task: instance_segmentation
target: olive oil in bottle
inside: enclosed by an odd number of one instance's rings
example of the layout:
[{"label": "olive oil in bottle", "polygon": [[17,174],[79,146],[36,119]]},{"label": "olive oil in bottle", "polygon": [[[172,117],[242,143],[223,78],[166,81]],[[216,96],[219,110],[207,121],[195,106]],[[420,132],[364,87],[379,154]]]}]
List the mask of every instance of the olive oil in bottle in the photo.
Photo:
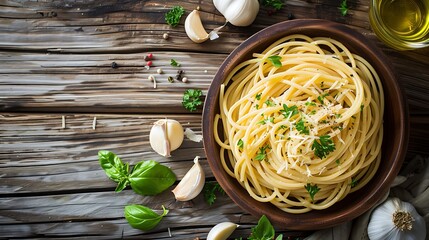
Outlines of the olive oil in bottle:
[{"label": "olive oil in bottle", "polygon": [[372,3],[370,15],[371,24],[374,30],[379,37],[390,45],[394,44],[400,44],[399,42],[403,41],[402,45],[417,43],[429,44],[429,0],[372,0]]}]

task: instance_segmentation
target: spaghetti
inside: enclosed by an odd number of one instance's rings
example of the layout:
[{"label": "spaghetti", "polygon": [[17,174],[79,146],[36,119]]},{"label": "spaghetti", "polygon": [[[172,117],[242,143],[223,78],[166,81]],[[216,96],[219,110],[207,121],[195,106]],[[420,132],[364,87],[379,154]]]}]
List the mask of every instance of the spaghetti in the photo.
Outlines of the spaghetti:
[{"label": "spaghetti", "polygon": [[361,188],[373,177],[380,163],[383,131],[382,123],[384,104],[383,90],[379,77],[371,65],[363,58],[350,52],[344,45],[333,39],[320,37],[312,38],[302,35],[291,35],[278,40],[261,53],[253,53],[253,58],[236,66],[221,85],[219,98],[220,112],[215,118],[215,126],[222,125],[220,132],[215,131],[214,136],[220,147],[220,154],[223,167],[229,175],[237,179],[253,198],[262,202],[270,202],[285,212],[300,213],[328,208],[348,194]]}]

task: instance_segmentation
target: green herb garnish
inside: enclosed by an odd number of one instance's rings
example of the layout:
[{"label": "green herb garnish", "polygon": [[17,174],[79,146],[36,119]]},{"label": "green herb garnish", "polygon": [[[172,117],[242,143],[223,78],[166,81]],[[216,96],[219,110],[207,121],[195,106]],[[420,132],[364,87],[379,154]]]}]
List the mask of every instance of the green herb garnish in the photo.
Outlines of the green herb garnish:
[{"label": "green herb garnish", "polygon": [[150,230],[157,226],[163,217],[168,214],[169,211],[163,206],[162,205],[163,211],[164,212],[160,215],[156,213],[151,209],[145,206],[133,204],[134,205],[128,205],[125,207],[124,214],[126,219],[130,225],[134,228],[146,231]]},{"label": "green herb garnish", "polygon": [[275,235],[275,230],[274,228],[268,219],[264,214],[259,220],[257,225],[251,229],[251,234],[249,238],[247,239],[252,240],[260,240],[264,239],[269,240],[274,239]]},{"label": "green herb garnish", "polygon": [[275,103],[274,102],[270,100],[266,100],[264,103],[269,107],[271,107],[275,106]]},{"label": "green herb garnish", "polygon": [[342,0],[342,1],[339,8],[342,16],[343,16],[347,15],[348,11],[348,9],[347,0]]},{"label": "green herb garnish", "polygon": [[254,159],[258,161],[268,160],[267,159],[267,155],[266,150],[271,148],[270,147],[269,145],[265,145],[265,146],[260,147]]},{"label": "green herb garnish", "polygon": [[259,94],[256,94],[255,98],[256,100],[260,100],[262,95],[262,93],[257,93]]},{"label": "green herb garnish", "polygon": [[203,104],[202,99],[201,101],[202,91],[198,89],[188,89],[184,92],[182,104],[184,108],[192,112],[192,111],[196,111],[197,107]]},{"label": "green herb garnish", "polygon": [[300,134],[304,134],[308,135],[309,134],[309,130],[307,126],[305,126],[305,123],[303,119],[301,119],[295,124],[295,128],[299,131]]},{"label": "green herb garnish", "polygon": [[340,160],[338,159],[334,162],[338,165],[340,165]]},{"label": "green herb garnish", "polygon": [[262,124],[263,125],[269,122],[274,123],[274,117],[269,117],[266,119],[264,119],[256,123],[258,124]]},{"label": "green herb garnish", "polygon": [[318,184],[312,185],[310,183],[306,183],[308,184],[304,186],[307,191],[309,194],[312,201],[314,202],[314,198],[315,194],[321,189],[316,185]]},{"label": "green herb garnish", "polygon": [[174,6],[170,11],[165,14],[165,20],[167,24],[173,27],[176,27],[179,23],[182,16],[185,12],[184,8],[180,6]]},{"label": "green herb garnish", "polygon": [[324,101],[325,97],[329,96],[329,93],[324,93],[326,94],[323,94],[319,96],[318,96],[317,100],[318,99],[321,104],[324,104]]},{"label": "green herb garnish", "polygon": [[273,55],[275,56],[271,56],[267,58],[272,65],[278,68],[282,66],[281,60],[282,58],[281,56]]},{"label": "green herb garnish", "polygon": [[238,149],[243,149],[244,145],[244,143],[242,139],[239,139],[237,143],[237,146],[240,148]]},{"label": "green herb garnish", "polygon": [[170,65],[176,67],[180,67],[180,63],[178,63],[175,59],[171,59],[170,61]]},{"label": "green herb garnish", "polygon": [[262,0],[261,3],[262,6],[267,7],[271,7],[275,9],[276,10],[280,10],[283,6],[284,3],[283,0]]},{"label": "green herb garnish", "polygon": [[335,145],[329,135],[324,135],[319,137],[319,141],[315,140],[313,142],[311,149],[314,150],[314,153],[317,157],[322,158],[326,157],[329,153],[334,151],[335,149]]},{"label": "green herb garnish", "polygon": [[283,104],[283,110],[280,110],[280,111],[284,116],[285,118],[289,118],[299,113],[298,108],[296,105],[294,105],[290,107],[289,107],[285,104]]},{"label": "green herb garnish", "polygon": [[175,174],[173,173],[171,169],[153,160],[138,162],[133,168],[131,172],[129,169],[129,165],[122,162],[120,158],[110,151],[103,150],[98,152],[98,156],[100,164],[108,177],[119,184],[114,191],[119,192],[129,185],[137,193],[143,195],[155,195],[160,193],[167,189],[175,182],[176,178]]},{"label": "green herb garnish", "polygon": [[351,181],[350,185],[352,189],[353,188],[356,187],[358,183],[358,180],[356,178],[352,178]]},{"label": "green herb garnish", "polygon": [[307,106],[316,106],[316,103],[314,102],[309,101],[304,104]]},{"label": "green herb garnish", "polygon": [[211,205],[215,202],[216,198],[217,198],[216,193],[220,193],[224,195],[225,195],[225,192],[219,184],[218,182],[206,182],[203,189],[204,197],[205,201],[210,205]]}]

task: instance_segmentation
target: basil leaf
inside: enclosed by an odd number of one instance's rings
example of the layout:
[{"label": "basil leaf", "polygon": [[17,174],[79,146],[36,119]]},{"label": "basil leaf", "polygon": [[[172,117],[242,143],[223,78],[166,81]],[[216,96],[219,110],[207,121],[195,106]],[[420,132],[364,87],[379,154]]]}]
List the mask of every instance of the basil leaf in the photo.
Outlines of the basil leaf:
[{"label": "basil leaf", "polygon": [[[121,185],[125,185],[121,190],[125,188],[127,184],[127,179],[129,171],[129,165],[122,162],[120,158],[110,151],[102,150],[98,152],[98,154],[99,162],[102,168],[105,172],[108,177],[113,181],[121,183]],[[120,191],[120,188],[117,188],[118,191]]]},{"label": "basil leaf", "polygon": [[271,224],[267,217],[264,214],[259,220],[257,225],[253,228],[251,230],[251,236],[247,239],[252,240],[272,240],[275,236],[275,232],[274,228]]},{"label": "basil leaf", "polygon": [[274,66],[278,68],[282,66],[282,65],[281,61],[282,57],[277,55],[273,55],[275,56],[271,56],[267,58],[271,63]]},{"label": "basil leaf", "polygon": [[134,205],[129,205],[125,207],[124,214],[126,219],[130,225],[134,228],[146,231],[150,230],[157,226],[161,220],[169,211],[163,206],[162,205],[163,211],[164,212],[160,215],[156,213],[151,209],[145,206],[133,204]]},{"label": "basil leaf", "polygon": [[281,234],[277,236],[276,240],[282,240],[283,239],[283,235]]},{"label": "basil leaf", "polygon": [[176,180],[176,176],[171,169],[152,160],[139,162],[135,165],[129,177],[130,184],[133,190],[137,193],[143,195],[155,195],[160,193],[170,187]]}]

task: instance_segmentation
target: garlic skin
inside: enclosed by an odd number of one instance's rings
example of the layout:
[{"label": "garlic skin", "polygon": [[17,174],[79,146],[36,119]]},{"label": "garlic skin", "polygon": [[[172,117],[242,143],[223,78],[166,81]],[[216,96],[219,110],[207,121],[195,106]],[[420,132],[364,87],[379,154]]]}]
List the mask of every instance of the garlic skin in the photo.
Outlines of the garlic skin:
[{"label": "garlic skin", "polygon": [[175,196],[176,200],[181,201],[187,201],[191,200],[197,196],[202,190],[204,186],[205,180],[205,174],[203,169],[199,163],[199,156],[196,156],[194,160],[194,164],[191,168],[185,175],[176,187],[172,191]]},{"label": "garlic skin", "polygon": [[426,235],[426,225],[424,219],[417,212],[413,205],[407,202],[404,202],[397,198],[392,198],[387,200],[375,209],[372,213],[368,226],[368,236],[370,240],[398,239],[399,240],[424,240]]},{"label": "garlic skin", "polygon": [[170,157],[170,153],[180,147],[184,139],[184,132],[183,128],[179,122],[175,120],[171,119],[163,119],[155,122],[151,129],[149,136],[150,145],[154,151],[161,155],[166,157]]},{"label": "garlic skin", "polygon": [[207,240],[225,240],[232,234],[235,229],[239,227],[240,226],[236,224],[231,222],[223,222],[214,226],[210,231],[207,237]]},{"label": "garlic skin", "polygon": [[209,35],[204,28],[198,10],[193,10],[187,17],[185,21],[185,25],[184,25],[186,33],[191,40],[196,43],[201,43],[209,39]]},{"label": "garlic skin", "polygon": [[219,12],[225,17],[227,21],[236,26],[249,26],[255,19],[259,11],[259,0],[213,0],[214,5]]}]

